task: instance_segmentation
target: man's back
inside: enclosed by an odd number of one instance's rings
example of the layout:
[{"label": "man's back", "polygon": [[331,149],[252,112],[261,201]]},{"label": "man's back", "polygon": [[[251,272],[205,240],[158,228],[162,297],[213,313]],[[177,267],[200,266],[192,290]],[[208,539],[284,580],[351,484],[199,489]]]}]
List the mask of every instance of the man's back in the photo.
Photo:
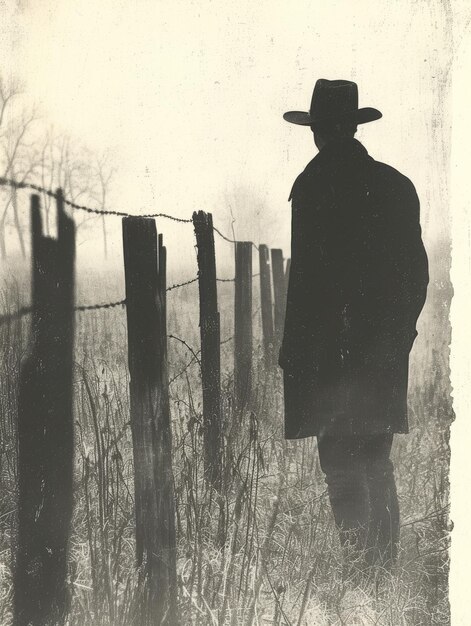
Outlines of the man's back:
[{"label": "man's back", "polygon": [[[280,363],[287,370],[301,371],[319,381],[334,385],[333,393],[356,387],[358,373],[367,371],[395,369],[408,355],[416,334],[416,321],[424,302],[428,280],[427,261],[421,238],[418,197],[410,180],[391,167],[371,158],[364,147],[354,138],[343,138],[326,145],[298,177],[292,189],[293,212],[292,225],[292,255],[284,335]],[[407,429],[403,419],[390,427],[396,430]]]},{"label": "man's back", "polygon": [[[424,275],[427,271],[426,258],[420,237],[419,204],[412,182],[396,170],[371,158],[359,142],[352,138],[328,144],[309,164],[296,181],[292,189],[293,209],[292,235],[295,257],[292,261],[291,270],[294,279],[289,289],[286,328],[303,326],[312,333],[303,345],[318,353],[322,342],[331,348],[331,342],[337,338],[349,352],[350,358],[354,358],[369,347],[374,348],[379,338],[397,338],[398,332],[406,343],[413,340],[416,320],[425,299]],[[296,273],[301,280],[302,286],[296,280]]]}]

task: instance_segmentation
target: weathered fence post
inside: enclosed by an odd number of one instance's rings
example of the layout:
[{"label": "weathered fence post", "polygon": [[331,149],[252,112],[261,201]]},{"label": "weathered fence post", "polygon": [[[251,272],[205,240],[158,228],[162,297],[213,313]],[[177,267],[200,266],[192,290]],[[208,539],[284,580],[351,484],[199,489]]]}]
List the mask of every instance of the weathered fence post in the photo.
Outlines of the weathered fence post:
[{"label": "weathered fence post", "polygon": [[235,309],[234,326],[235,330],[234,337],[234,378],[235,400],[237,408],[241,410],[249,403],[251,395],[252,359],[252,242],[236,242],[235,255]]},{"label": "weathered fence post", "polygon": [[140,609],[140,624],[177,624],[175,509],[172,462],[167,357],[165,272],[166,266],[166,252],[162,245],[157,248],[157,233],[154,219],[127,216],[123,221],[123,235],[128,335],[128,356],[130,375],[130,405],[135,477],[136,539],[137,562],[141,569],[143,589],[143,599]]},{"label": "weathered fence post", "polygon": [[220,320],[217,299],[216,266],[212,215],[201,211],[192,213],[197,245],[198,276],[199,288],[201,355],[202,384],[203,394],[204,448],[205,474],[210,482],[218,491],[221,487],[222,471],[222,433],[221,396],[220,381],[221,377],[220,366]]},{"label": "weathered fence post", "polygon": [[270,265],[268,247],[262,243],[259,247],[260,286],[262,323],[265,362],[269,368],[273,362],[274,335],[273,316],[273,307],[272,303]]},{"label": "weathered fence post", "polygon": [[21,369],[18,405],[18,464],[19,486],[18,517],[18,548],[14,580],[14,625],[22,626],[53,624],[62,625],[67,618],[70,601],[67,580],[68,543],[73,504],[73,425],[72,392],[74,324],[74,309],[75,226],[64,210],[61,190],[57,190],[58,238],[53,239],[43,235],[39,196],[33,195],[31,199],[32,245],[32,318],[33,342],[32,351]]},{"label": "weathered fence post", "polygon": [[271,249],[272,270],[274,289],[274,322],[276,342],[278,348],[280,343],[283,331],[286,303],[286,298],[285,275],[283,261],[282,249]]}]

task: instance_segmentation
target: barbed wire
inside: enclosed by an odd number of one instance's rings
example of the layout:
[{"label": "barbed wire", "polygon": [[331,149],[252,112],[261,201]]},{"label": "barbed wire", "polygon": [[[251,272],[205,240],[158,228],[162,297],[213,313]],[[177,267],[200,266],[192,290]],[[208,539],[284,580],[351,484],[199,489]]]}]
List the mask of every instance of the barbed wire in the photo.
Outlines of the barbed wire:
[{"label": "barbed wire", "polygon": [[173,339],[178,341],[184,345],[192,354],[194,358],[195,359],[196,359],[200,367],[201,367],[201,363],[197,355],[197,354],[191,346],[183,339],[179,337],[172,334],[168,334],[167,336],[169,339]]},{"label": "barbed wire", "polygon": [[[95,310],[108,309],[126,305],[126,299],[105,303],[98,303],[87,305],[76,305],[73,310],[79,312],[83,312]],[[0,314],[0,326],[13,320],[18,319],[32,312],[34,308],[30,307],[23,307],[12,313]],[[199,276],[197,276],[181,283],[175,283],[166,289],[167,292],[195,283],[199,280]],[[236,278],[217,278],[217,282],[234,282]],[[252,276],[259,276],[256,274]]]},{"label": "barbed wire", "polygon": [[75,311],[81,312],[93,310],[106,309],[114,308],[114,307],[126,305],[126,301],[124,298],[123,300],[112,302],[102,304],[82,305],[73,307]]},{"label": "barbed wire", "polygon": [[[165,213],[152,213],[137,215],[122,211],[93,208],[78,204],[62,196],[59,190],[55,192],[33,183],[16,181],[5,177],[0,177],[0,186],[8,186],[15,189],[28,189],[55,199],[61,198],[62,202],[73,209],[96,215],[105,215],[123,217],[164,218],[180,223],[193,223],[192,219],[179,218]],[[168,334],[167,338],[180,342],[192,355],[191,359],[180,371],[169,380],[169,385],[182,376],[195,361],[201,369],[201,363],[199,356],[201,352],[201,348],[196,351],[183,339],[172,334]],[[104,310],[126,305],[126,298],[118,301],[97,304],[75,306],[73,311],[82,312],[97,310]],[[0,314],[0,326],[6,323],[23,317],[33,312],[33,306],[19,308],[16,312],[5,314]],[[167,288],[168,292],[194,283],[199,280],[199,271],[196,277],[180,283],[176,283]],[[224,240],[229,243],[239,243],[235,239],[225,236],[217,227],[212,226],[213,230]],[[219,282],[235,282],[235,278],[215,278]],[[220,347],[233,340],[235,336],[230,336],[220,342]],[[255,249],[259,251],[259,247],[254,243],[250,242]],[[260,275],[253,274],[252,278]]]},{"label": "barbed wire", "polygon": [[[167,337],[177,340],[183,344],[192,354],[191,360],[175,375],[169,380],[169,386],[171,384],[185,373],[190,366],[196,361],[201,368],[201,363],[198,356],[201,352],[201,349],[194,351],[186,341],[170,333]],[[126,301],[124,300],[104,304],[86,305],[75,307],[75,311],[85,311],[109,308],[125,305]],[[32,307],[23,307],[12,314],[4,315],[0,315],[0,325],[6,322],[23,316],[32,312]],[[231,336],[219,342],[221,346],[226,344],[235,338]]]},{"label": "barbed wire", "polygon": [[[64,204],[74,209],[97,215],[108,215],[124,217],[165,218],[182,223],[192,223],[192,219],[179,218],[165,213],[158,213],[137,215],[121,211],[92,208],[84,205],[80,205],[62,196],[61,198]],[[59,193],[36,184],[24,181],[18,181],[4,177],[0,177],[0,186],[9,186],[16,189],[29,189],[56,199],[59,197]],[[94,310],[109,309],[120,306],[126,305],[126,300],[124,299],[118,301],[98,304],[85,305],[81,305],[74,307],[74,311],[81,312]],[[32,312],[32,307],[22,307],[15,312],[6,314],[0,314],[0,326],[16,319],[19,319]],[[176,283],[167,288],[166,291],[170,291],[197,282],[199,278],[199,272],[197,276],[181,283]],[[213,226],[213,230],[224,240],[230,243],[237,243],[237,240],[228,237],[221,232],[217,227]],[[217,282],[235,282],[235,278],[217,278]],[[177,337],[173,337],[185,344],[190,351],[193,351],[185,342]],[[259,248],[255,243],[250,242],[257,251]],[[220,344],[222,345],[231,339],[231,337]],[[260,276],[258,274],[253,274],[252,277]]]},{"label": "barbed wire", "polygon": [[213,230],[224,240],[230,243],[237,243],[237,240],[230,238],[223,234],[217,227],[213,226]]},{"label": "barbed wire", "polygon": [[[221,232],[217,227],[213,226],[213,230],[224,240],[230,243],[239,243],[239,241],[228,237]],[[257,246],[254,242],[250,242],[253,247],[258,251],[259,250],[259,246]]]},{"label": "barbed wire", "polygon": [[[187,371],[190,366],[195,362],[196,362],[197,358],[196,356],[193,356],[191,360],[186,364],[180,372],[172,377],[169,381],[169,385],[170,385]],[[199,349],[196,354],[200,354],[201,350],[202,349]]]},{"label": "barbed wire", "polygon": [[[64,204],[69,206],[74,209],[97,215],[109,215],[123,217],[163,218],[169,219],[181,223],[192,223],[192,219],[181,218],[165,213],[139,214],[138,215],[126,212],[113,210],[92,208],[84,205],[80,205],[64,197],[62,199]],[[0,177],[0,186],[9,186],[18,189],[29,189],[56,199],[58,198],[57,192],[42,187],[33,183],[22,182],[11,179]]]},{"label": "barbed wire", "polygon": [[[198,360],[197,357],[201,352],[201,349],[198,349],[194,354],[188,363],[180,370],[178,374],[174,375],[169,381],[169,385],[170,385],[187,371],[187,370],[192,364]],[[219,342],[221,346],[229,342],[234,339],[234,336],[231,336]]]},{"label": "barbed wire", "polygon": [[[113,308],[119,306],[124,306],[126,303],[126,299],[118,301],[105,303],[101,304],[81,305],[76,306],[72,309],[77,312],[82,312],[94,310],[104,309],[108,309]],[[13,320],[18,319],[33,312],[33,307],[22,307],[13,313],[3,314],[0,315],[0,326]]]},{"label": "barbed wire", "polygon": [[[216,281],[219,282],[235,282],[235,277],[233,278],[216,278]],[[255,278],[261,275],[258,273],[254,274],[252,274],[252,278]]]},{"label": "barbed wire", "polygon": [[[90,214],[126,217],[163,218],[182,223],[192,223],[193,219],[181,218],[165,213],[150,213],[137,215],[128,212],[106,209],[100,209],[78,204],[62,196],[63,203],[73,209],[83,211]],[[36,184],[24,181],[18,181],[4,177],[0,177],[0,186],[8,186],[17,189],[29,189],[56,199],[58,198],[58,193],[50,189],[48,189]],[[223,234],[218,228],[213,225],[212,228],[222,239],[230,243],[237,243],[238,241]],[[255,249],[259,251],[259,247],[255,243],[250,242]]]},{"label": "barbed wire", "polygon": [[171,291],[178,288],[191,284],[198,281],[199,277],[197,276],[194,278],[181,283],[175,284],[167,288],[166,291]]}]

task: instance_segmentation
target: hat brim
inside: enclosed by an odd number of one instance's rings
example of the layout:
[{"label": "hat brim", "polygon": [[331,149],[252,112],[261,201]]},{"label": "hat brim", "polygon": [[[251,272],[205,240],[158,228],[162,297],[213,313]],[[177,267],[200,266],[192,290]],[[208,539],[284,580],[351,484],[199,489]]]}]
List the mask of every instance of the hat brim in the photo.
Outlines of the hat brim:
[{"label": "hat brim", "polygon": [[319,123],[337,120],[342,121],[351,121],[360,124],[371,122],[381,118],[383,114],[378,110],[371,107],[365,107],[344,114],[340,116],[335,116],[319,118],[312,118],[308,112],[295,111],[291,111],[284,113],[283,118],[288,122],[304,126],[311,126]]}]

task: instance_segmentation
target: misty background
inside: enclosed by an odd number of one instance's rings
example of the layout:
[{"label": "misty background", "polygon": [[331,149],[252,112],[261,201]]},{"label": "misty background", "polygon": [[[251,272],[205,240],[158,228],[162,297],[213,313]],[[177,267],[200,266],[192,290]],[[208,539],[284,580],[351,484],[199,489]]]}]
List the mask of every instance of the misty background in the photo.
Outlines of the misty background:
[{"label": "misty background", "polygon": [[[290,206],[287,200],[294,179],[316,152],[310,130],[285,123],[281,116],[286,109],[308,110],[314,81],[319,77],[353,79],[359,84],[360,106],[376,106],[384,113],[380,121],[359,127],[358,137],[374,158],[391,164],[413,180],[421,200],[424,235],[429,246],[449,233],[448,178],[450,139],[450,85],[453,42],[452,11],[447,2],[336,1],[332,2],[171,2],[61,1],[47,0],[41,3],[7,2],[3,11],[1,48],[4,79],[20,79],[23,95],[14,102],[15,107],[35,105],[37,118],[29,132],[66,134],[77,154],[84,146],[95,158],[107,153],[115,174],[107,192],[106,207],[137,213],[161,211],[188,218],[194,210],[212,211],[216,225],[236,238],[283,248],[289,257],[290,233]],[[195,266],[192,229],[161,220],[158,224],[167,241],[170,272],[191,273]],[[79,262],[102,265],[102,232],[97,227],[88,229],[78,244]],[[108,263],[121,262],[120,220],[108,221]],[[223,243],[217,257],[221,267],[232,263],[232,249]],[[17,244],[12,234],[9,249]]]}]

